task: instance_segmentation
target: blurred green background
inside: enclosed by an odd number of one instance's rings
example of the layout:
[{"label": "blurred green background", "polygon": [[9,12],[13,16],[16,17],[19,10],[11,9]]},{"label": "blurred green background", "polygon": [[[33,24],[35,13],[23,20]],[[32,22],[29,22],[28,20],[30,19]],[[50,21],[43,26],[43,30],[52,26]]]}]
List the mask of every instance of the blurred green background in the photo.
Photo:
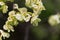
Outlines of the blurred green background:
[{"label": "blurred green background", "polygon": [[[42,13],[40,14],[40,16],[39,16],[41,18],[42,21],[39,24],[37,27],[31,26],[29,31],[29,40],[60,40],[60,30],[59,30],[60,25],[57,26],[56,28],[55,27],[52,27],[48,24],[48,18],[49,18],[49,16],[54,15],[54,14],[57,14],[57,12],[60,12],[60,0],[43,0],[43,3],[46,9],[45,11],[42,11]],[[12,32],[10,33],[11,34],[11,37],[9,39],[6,39],[6,40],[24,40],[24,35],[25,35],[25,27],[26,25],[21,25],[20,23],[15,29],[15,32],[13,33]],[[0,14],[0,27],[2,29],[2,27],[4,23],[6,20],[7,15]],[[19,7],[26,7],[24,3],[26,2],[24,0],[15,0],[14,3],[18,3]],[[28,7],[29,11],[31,11],[31,9],[29,9]],[[27,24],[27,25],[29,25]]]},{"label": "blurred green background", "polygon": [[60,40],[60,27],[59,29],[60,25],[59,25],[55,28],[56,27],[51,27],[48,22],[49,15],[50,16],[56,14],[59,12],[60,12],[60,0],[43,0],[43,3],[46,9],[44,12],[43,10],[40,16],[40,17],[42,21],[40,22],[38,27],[32,27],[31,31],[33,31],[31,33],[33,36],[34,37],[33,40]]}]

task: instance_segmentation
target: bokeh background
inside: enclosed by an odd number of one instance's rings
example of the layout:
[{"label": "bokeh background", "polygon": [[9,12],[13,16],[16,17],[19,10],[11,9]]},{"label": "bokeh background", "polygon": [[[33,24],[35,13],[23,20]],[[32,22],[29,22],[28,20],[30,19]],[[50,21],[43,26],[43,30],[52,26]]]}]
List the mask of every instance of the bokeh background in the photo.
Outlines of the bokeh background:
[{"label": "bokeh background", "polygon": [[[49,16],[56,14],[58,13],[56,12],[60,12],[60,0],[43,0],[43,3],[46,9],[44,12],[43,10],[39,17],[41,18],[41,21],[37,27],[35,27],[31,25],[28,23],[24,23],[20,24],[16,27],[15,28],[15,32],[13,34],[11,31],[10,35],[11,33],[11,37],[5,40],[24,40],[26,27],[30,27],[29,28],[28,40],[60,40],[60,26],[59,24],[56,28],[49,25],[48,20]],[[0,27],[2,30],[2,26],[3,26],[5,21],[7,20],[7,16],[9,15],[6,14],[4,15],[0,13]],[[26,2],[23,0],[15,0],[14,3],[18,3],[19,7],[26,7],[24,3]],[[11,5],[10,4],[11,8],[13,3],[10,3]],[[31,10],[32,12],[32,10],[28,8],[30,12]],[[9,10],[13,10],[11,9],[13,8],[9,9]],[[7,3],[8,5],[8,2]]]}]

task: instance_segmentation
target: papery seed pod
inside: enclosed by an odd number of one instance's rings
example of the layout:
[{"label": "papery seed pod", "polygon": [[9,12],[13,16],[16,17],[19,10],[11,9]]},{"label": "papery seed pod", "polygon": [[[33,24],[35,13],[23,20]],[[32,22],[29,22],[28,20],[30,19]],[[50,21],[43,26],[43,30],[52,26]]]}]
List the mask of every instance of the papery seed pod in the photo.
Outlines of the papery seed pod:
[{"label": "papery seed pod", "polygon": [[19,9],[18,4],[14,4],[13,7],[13,9],[18,9],[18,7]]},{"label": "papery seed pod", "polygon": [[19,13],[26,13],[27,12],[27,8],[24,7],[22,8],[17,9],[21,12]]},{"label": "papery seed pod", "polygon": [[23,21],[22,15],[17,13],[15,16],[17,20],[22,21]]},{"label": "papery seed pod", "polygon": [[60,23],[59,16],[60,15],[53,15],[51,16],[50,16],[48,21],[51,26],[54,26],[59,24]]},{"label": "papery seed pod", "polygon": [[2,40],[2,36],[5,40],[5,38],[9,38],[10,36],[10,34],[6,32],[5,32],[2,30],[0,30],[1,36],[0,34],[0,39]]},{"label": "papery seed pod", "polygon": [[6,5],[4,5],[2,11],[3,13],[7,13],[8,11],[8,6]]},{"label": "papery seed pod", "polygon": [[4,2],[0,2],[0,7],[1,5],[0,9],[2,12],[3,13],[7,13],[8,11],[8,7]]},{"label": "papery seed pod", "polygon": [[7,25],[7,24],[3,26],[3,29],[8,31],[9,33],[10,31],[14,32],[14,30],[13,26],[9,25]]},{"label": "papery seed pod", "polygon": [[0,6],[5,5],[5,3],[4,2],[0,2]]}]

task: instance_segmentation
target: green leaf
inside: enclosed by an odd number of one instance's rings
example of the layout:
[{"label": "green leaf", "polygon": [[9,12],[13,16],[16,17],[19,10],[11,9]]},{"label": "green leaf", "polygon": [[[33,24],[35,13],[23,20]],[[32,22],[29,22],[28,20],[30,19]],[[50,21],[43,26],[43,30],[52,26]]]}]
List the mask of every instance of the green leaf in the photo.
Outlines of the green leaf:
[{"label": "green leaf", "polygon": [[14,2],[14,0],[0,0],[1,1],[5,2],[8,1]]},{"label": "green leaf", "polygon": [[14,2],[14,0],[5,0],[7,1]]}]

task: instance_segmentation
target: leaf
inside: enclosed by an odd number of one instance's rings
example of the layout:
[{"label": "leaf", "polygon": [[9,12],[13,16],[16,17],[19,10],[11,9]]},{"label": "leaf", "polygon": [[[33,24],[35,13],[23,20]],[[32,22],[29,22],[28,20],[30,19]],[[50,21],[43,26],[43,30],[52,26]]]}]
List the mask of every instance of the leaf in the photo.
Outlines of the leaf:
[{"label": "leaf", "polygon": [[7,1],[14,2],[14,0],[5,0]]},{"label": "leaf", "polygon": [[0,0],[1,1],[6,2],[7,1],[14,2],[14,0]]}]

